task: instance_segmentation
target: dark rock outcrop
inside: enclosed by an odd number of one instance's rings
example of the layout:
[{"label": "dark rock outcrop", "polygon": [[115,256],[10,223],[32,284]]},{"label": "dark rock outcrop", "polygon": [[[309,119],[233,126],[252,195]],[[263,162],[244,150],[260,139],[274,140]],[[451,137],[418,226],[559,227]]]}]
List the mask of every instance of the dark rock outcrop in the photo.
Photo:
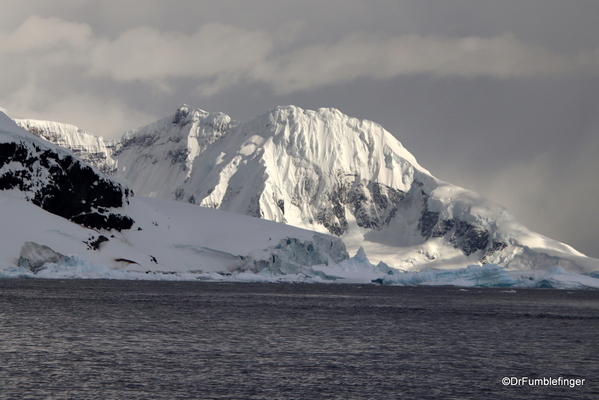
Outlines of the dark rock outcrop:
[{"label": "dark rock outcrop", "polygon": [[132,194],[130,189],[104,176],[88,165],[71,155],[58,153],[50,148],[24,141],[0,142],[0,190],[19,190],[25,199],[51,213],[68,219],[78,224],[95,229],[119,230],[131,228],[134,222],[130,217],[116,213],[112,209],[124,206]]}]

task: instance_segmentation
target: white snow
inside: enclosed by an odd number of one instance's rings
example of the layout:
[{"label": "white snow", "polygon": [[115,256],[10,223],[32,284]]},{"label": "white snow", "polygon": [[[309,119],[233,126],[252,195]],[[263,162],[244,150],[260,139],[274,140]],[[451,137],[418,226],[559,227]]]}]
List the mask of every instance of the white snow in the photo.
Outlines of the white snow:
[{"label": "white snow", "polygon": [[[0,193],[0,233],[3,239],[0,245],[0,270],[16,266],[24,243],[31,242],[48,247],[55,252],[78,257],[94,265],[100,264],[111,270],[181,272],[196,271],[229,273],[233,271],[255,269],[255,263],[264,260],[269,261],[273,254],[280,258],[283,265],[296,265],[297,254],[286,251],[288,241],[292,239],[307,246],[311,244],[315,251],[302,253],[305,266],[324,262],[328,263],[344,259],[344,245],[336,238],[272,222],[226,212],[178,203],[173,201],[136,197],[132,198],[129,205],[123,210],[137,222],[130,230],[100,232],[82,227],[65,219],[49,213],[22,199],[5,196]],[[91,249],[89,243],[97,239],[101,234],[110,240],[100,244],[98,251]],[[263,253],[261,257],[257,255],[258,249]],[[334,253],[329,249],[338,249]]]},{"label": "white snow", "polygon": [[115,141],[106,140],[98,136],[89,133],[73,125],[49,121],[44,121],[28,119],[18,119],[14,121],[21,127],[50,142],[71,150],[85,161],[104,172],[113,172],[116,168],[116,162],[112,157],[112,151],[116,145]]}]

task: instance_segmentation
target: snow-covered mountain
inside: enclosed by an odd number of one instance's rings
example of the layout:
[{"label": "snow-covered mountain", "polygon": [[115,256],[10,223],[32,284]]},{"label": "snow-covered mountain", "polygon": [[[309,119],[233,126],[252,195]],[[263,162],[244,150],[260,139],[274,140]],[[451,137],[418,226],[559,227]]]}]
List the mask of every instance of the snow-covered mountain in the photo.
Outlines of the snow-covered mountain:
[{"label": "snow-covered mountain", "polygon": [[519,224],[505,208],[475,193],[436,179],[389,133],[378,124],[349,117],[334,109],[304,110],[294,106],[278,107],[247,122],[236,122],[226,115],[183,106],[173,115],[125,134],[119,142],[103,141],[75,128],[42,121],[20,120],[18,124],[47,139],[74,149],[82,156],[95,161],[97,167],[125,181],[138,195],[176,200],[284,223],[341,237],[352,253],[362,246],[370,258],[400,269],[419,270],[425,267],[454,268],[476,263],[481,264],[494,263],[510,269],[549,269],[557,265],[574,272],[599,271],[599,260],[587,258],[569,246],[531,232]]},{"label": "snow-covered mountain", "polygon": [[60,277],[64,269],[72,276],[74,271],[84,277],[139,277],[140,273],[177,273],[194,273],[197,278],[206,274],[255,273],[278,275],[300,273],[306,276],[327,278],[325,274],[309,268],[314,265],[324,266],[341,262],[349,257],[343,242],[336,237],[273,222],[173,201],[134,196],[129,188],[86,163],[68,150],[43,140],[19,127],[5,114],[0,112],[0,243],[0,276],[39,276]]}]

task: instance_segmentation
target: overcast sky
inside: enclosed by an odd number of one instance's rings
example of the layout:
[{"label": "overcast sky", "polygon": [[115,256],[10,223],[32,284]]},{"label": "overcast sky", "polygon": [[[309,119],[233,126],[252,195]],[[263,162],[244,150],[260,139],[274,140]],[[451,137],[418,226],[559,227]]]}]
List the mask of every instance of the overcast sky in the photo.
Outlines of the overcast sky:
[{"label": "overcast sky", "polygon": [[599,185],[599,1],[595,0],[318,0],[252,0],[248,1],[154,0],[3,0],[0,16],[0,105],[14,117],[44,119],[70,123],[95,134],[113,138],[129,130],[169,115],[183,103],[209,111],[222,111],[237,120],[245,121],[277,105],[293,104],[308,109],[332,106],[353,117],[376,121],[397,137],[419,162],[438,178],[478,192],[507,207],[527,228],[567,243],[590,256],[598,257]]}]

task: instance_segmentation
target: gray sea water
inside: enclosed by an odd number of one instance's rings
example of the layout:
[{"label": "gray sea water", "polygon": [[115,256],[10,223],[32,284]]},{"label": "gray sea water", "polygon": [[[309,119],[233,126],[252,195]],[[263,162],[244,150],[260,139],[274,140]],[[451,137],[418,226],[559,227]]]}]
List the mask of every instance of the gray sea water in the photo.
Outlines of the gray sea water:
[{"label": "gray sea water", "polygon": [[[397,287],[364,285],[278,284],[80,280],[46,280],[0,279],[0,399],[510,399],[599,399],[599,291],[464,289],[449,287]],[[560,378],[575,386],[549,384]]]}]

